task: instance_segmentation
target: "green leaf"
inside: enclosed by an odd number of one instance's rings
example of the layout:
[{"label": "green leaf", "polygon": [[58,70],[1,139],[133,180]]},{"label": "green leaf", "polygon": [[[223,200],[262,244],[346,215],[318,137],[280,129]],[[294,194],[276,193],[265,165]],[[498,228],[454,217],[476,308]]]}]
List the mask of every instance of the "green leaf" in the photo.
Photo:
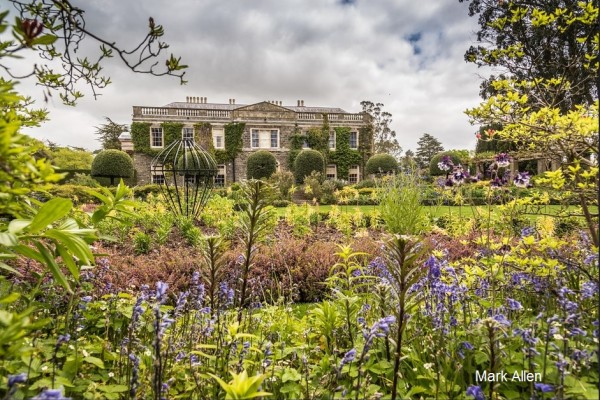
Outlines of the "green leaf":
[{"label": "green leaf", "polygon": [[295,369],[293,368],[286,368],[282,376],[282,382],[284,383],[290,381],[300,381],[302,378],[301,374]]},{"label": "green leaf", "polygon": [[82,359],[86,362],[94,365],[98,367],[99,368],[103,369],[105,368],[104,364],[102,360],[96,357],[90,356],[89,356]]},{"label": "green leaf", "polygon": [[14,302],[20,298],[21,294],[17,292],[13,292],[8,295],[2,298],[0,298],[0,304],[9,304]]},{"label": "green leaf", "polygon": [[0,262],[0,269],[3,269],[16,274],[19,275],[21,275],[18,271],[6,264],[2,262]]},{"label": "green leaf", "polygon": [[29,233],[34,234],[45,228],[52,223],[64,217],[69,213],[73,206],[71,200],[62,198],[54,198],[43,205],[39,210],[27,228]]},{"label": "green leaf", "polygon": [[13,233],[9,232],[0,232],[0,245],[3,245],[8,247],[12,247],[18,245],[18,240],[17,236]]},{"label": "green leaf", "polygon": [[59,244],[57,244],[56,248],[58,252],[66,266],[69,271],[75,279],[77,281],[79,281],[79,269],[74,260],[72,255],[68,252],[66,248]]},{"label": "green leaf", "polygon": [[57,36],[49,34],[47,34],[39,37],[35,39],[32,43],[32,45],[45,45],[45,46],[53,44],[57,39]]},{"label": "green leaf", "polygon": [[12,233],[17,234],[21,233],[31,222],[31,220],[19,219],[14,219],[9,223],[8,228],[8,232]]},{"label": "green leaf", "polygon": [[66,278],[60,269],[54,258],[47,248],[39,242],[35,242],[35,245],[44,259],[46,265],[52,273],[56,281],[62,286],[70,293],[73,293],[68,282]]},{"label": "green leaf", "polygon": [[98,389],[103,392],[108,393],[120,393],[125,392],[129,389],[127,385],[122,385],[112,384],[114,385],[110,385],[98,386]]}]

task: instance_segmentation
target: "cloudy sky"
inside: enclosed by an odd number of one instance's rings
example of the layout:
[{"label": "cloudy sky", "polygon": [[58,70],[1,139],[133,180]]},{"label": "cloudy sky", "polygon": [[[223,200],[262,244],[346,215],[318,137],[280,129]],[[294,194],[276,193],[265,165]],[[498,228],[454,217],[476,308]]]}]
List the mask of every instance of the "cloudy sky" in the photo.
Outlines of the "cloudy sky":
[{"label": "cloudy sky", "polygon": [[[51,121],[38,128],[27,130],[26,134],[58,143],[94,149],[100,148],[93,131],[108,117],[119,123],[131,124],[132,105],[161,106],[174,101],[185,101],[186,96],[208,97],[208,102],[227,103],[229,98],[235,98],[238,104],[249,104],[265,100],[280,100],[285,105],[296,105],[297,99],[303,99],[306,106],[325,106],[340,107],[350,112],[359,112],[361,100],[380,101],[393,116],[392,126],[403,149],[416,149],[418,138],[424,133],[429,133],[440,139],[446,148],[474,148],[476,128],[470,125],[463,111],[478,104],[479,85],[484,71],[464,62],[463,54],[475,38],[476,20],[468,17],[466,5],[455,0],[431,0],[420,2],[409,0],[183,0],[160,1],[87,0],[74,2],[86,10],[87,27],[107,39],[129,47],[145,36],[149,15],[165,28],[164,40],[170,44],[168,51],[182,57],[182,62],[190,66],[186,74],[188,85],[180,86],[176,78],[133,74],[114,60],[106,65],[105,71],[114,82],[95,101],[88,88],[80,87],[86,96],[75,108],[63,106],[57,95],[44,105],[41,89],[29,81],[21,83],[19,90],[37,99],[37,104],[49,109]],[[82,52],[94,51],[98,46],[89,39]],[[29,57],[20,62],[41,62]]]}]

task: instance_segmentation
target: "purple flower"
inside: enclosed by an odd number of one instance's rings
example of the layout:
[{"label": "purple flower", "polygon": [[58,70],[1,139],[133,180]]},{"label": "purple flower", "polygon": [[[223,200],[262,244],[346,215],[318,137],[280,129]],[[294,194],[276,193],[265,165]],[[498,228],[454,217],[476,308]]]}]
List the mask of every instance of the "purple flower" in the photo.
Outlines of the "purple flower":
[{"label": "purple flower", "polygon": [[502,180],[496,177],[496,178],[491,181],[490,183],[491,187],[495,189],[495,188],[499,188],[503,186],[503,184]]},{"label": "purple flower", "polygon": [[462,167],[463,166],[458,165],[460,166],[456,167],[452,175],[452,179],[455,184],[460,185],[465,182],[468,176],[464,171]]},{"label": "purple flower", "polygon": [[451,156],[446,155],[444,156],[443,156],[441,160],[437,165],[440,170],[445,171],[450,171],[453,167],[454,165],[450,157]]},{"label": "purple flower", "polygon": [[598,294],[598,286],[595,282],[589,281],[585,282],[581,285],[581,297],[583,300],[594,297]]},{"label": "purple flower", "polygon": [[340,365],[338,369],[338,371],[341,371],[344,365],[353,362],[356,356],[356,349],[353,348],[347,352],[342,359]]},{"label": "purple flower", "polygon": [[498,314],[494,316],[493,319],[502,325],[509,326],[510,326],[511,322],[502,314]]},{"label": "purple flower", "polygon": [[165,301],[166,299],[165,295],[169,286],[167,283],[160,281],[156,283],[156,299],[161,303]]},{"label": "purple flower", "polygon": [[50,400],[54,399],[61,400],[70,400],[70,398],[68,398],[64,397],[62,393],[62,389],[45,389],[45,390],[41,392],[38,396],[32,399],[33,400]]},{"label": "purple flower", "polygon": [[518,187],[525,188],[529,186],[530,181],[530,177],[528,172],[518,172],[516,176],[514,177],[513,181],[514,185]]},{"label": "purple flower", "polygon": [[480,386],[472,385],[467,388],[466,393],[467,396],[471,396],[476,400],[485,400],[485,396],[483,390]]},{"label": "purple flower", "polygon": [[506,299],[509,310],[515,311],[520,310],[523,308],[520,302],[511,298],[508,298]]},{"label": "purple flower", "polygon": [[82,301],[86,303],[89,303],[92,299],[92,297],[90,296],[85,296],[81,298],[81,302]]},{"label": "purple flower", "polygon": [[510,165],[510,163],[511,159],[509,155],[505,153],[501,153],[497,155],[496,154],[495,159],[496,163],[498,166],[499,167],[506,167]]},{"label": "purple flower", "polygon": [[25,373],[19,373],[21,374],[13,375],[9,375],[8,378],[8,387],[9,389],[15,385],[15,384],[24,383],[27,381],[27,374]]},{"label": "purple flower", "polygon": [[438,279],[441,275],[440,264],[439,264],[437,259],[433,255],[428,258],[424,265],[428,268],[430,278]]},{"label": "purple flower", "polygon": [[56,347],[58,347],[63,344],[68,342],[72,339],[71,338],[70,334],[67,334],[63,335],[59,335],[57,340]]},{"label": "purple flower", "polygon": [[536,231],[534,227],[526,227],[521,230],[521,237],[525,237],[532,236],[534,235]]},{"label": "purple flower", "polygon": [[184,291],[186,292],[181,292],[178,296],[176,303],[174,314],[175,318],[182,314],[183,309],[187,303],[187,299],[189,295],[189,291]]},{"label": "purple flower", "polygon": [[222,308],[224,309],[233,304],[234,293],[233,289],[229,288],[228,284],[225,280],[219,284],[219,296],[221,307]]},{"label": "purple flower", "polygon": [[139,369],[140,359],[135,354],[131,353],[128,356],[132,364],[132,376],[130,382],[130,388],[129,392],[131,398],[136,398],[136,393],[139,386]]},{"label": "purple flower", "polygon": [[534,383],[534,385],[535,389],[544,393],[554,391],[554,387],[553,386],[549,384],[539,383]]}]

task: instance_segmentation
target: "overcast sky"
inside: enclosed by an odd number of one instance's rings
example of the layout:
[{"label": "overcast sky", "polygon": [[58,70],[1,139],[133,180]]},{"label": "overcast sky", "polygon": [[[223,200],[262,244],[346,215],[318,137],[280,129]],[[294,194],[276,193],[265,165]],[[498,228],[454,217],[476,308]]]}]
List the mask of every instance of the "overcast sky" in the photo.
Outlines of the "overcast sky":
[{"label": "overcast sky", "polygon": [[[86,96],[75,108],[63,106],[57,95],[44,105],[41,89],[31,81],[22,82],[18,90],[38,99],[37,105],[48,108],[51,121],[38,128],[25,130],[28,135],[58,143],[93,149],[100,148],[93,131],[108,117],[118,123],[131,124],[132,106],[162,106],[174,101],[185,101],[186,96],[208,97],[208,102],[227,103],[229,98],[235,98],[237,104],[249,104],[265,100],[280,100],[285,105],[296,105],[297,99],[303,99],[306,106],[324,106],[339,107],[351,112],[359,112],[361,100],[380,101],[393,116],[392,126],[403,149],[416,149],[418,138],[425,132],[437,137],[446,148],[474,148],[476,127],[470,125],[464,110],[479,103],[479,87],[483,71],[464,61],[463,55],[474,39],[477,27],[475,18],[468,18],[466,5],[455,0],[430,0],[419,2],[411,0],[172,0],[168,2],[159,0],[130,1],[114,0],[72,1],[86,10],[87,27],[108,39],[129,46],[144,37],[150,15],[165,28],[164,40],[170,44],[169,52],[181,57],[183,63],[190,66],[186,74],[188,85],[180,86],[176,78],[134,74],[112,60],[104,69],[113,82],[96,101],[86,87],[80,87]],[[98,48],[94,41],[88,39],[85,51]]]}]

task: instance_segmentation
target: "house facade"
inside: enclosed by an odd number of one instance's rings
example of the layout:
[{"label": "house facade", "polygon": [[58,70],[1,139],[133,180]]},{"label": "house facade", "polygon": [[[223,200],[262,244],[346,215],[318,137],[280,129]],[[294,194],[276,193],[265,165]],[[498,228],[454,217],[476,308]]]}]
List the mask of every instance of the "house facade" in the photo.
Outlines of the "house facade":
[{"label": "house facade", "polygon": [[[215,180],[216,186],[223,186],[247,178],[246,162],[250,154],[259,150],[268,150],[275,156],[280,170],[290,170],[290,155],[310,146],[311,132],[319,131],[323,135],[329,135],[324,155],[328,162],[325,173],[329,179],[344,179],[352,183],[358,182],[364,175],[364,165],[372,147],[372,137],[368,135],[371,124],[370,115],[363,113],[349,113],[339,108],[305,106],[302,99],[294,106],[283,105],[281,101],[266,101],[254,104],[236,104],[235,98],[226,103],[209,103],[205,97],[188,97],[185,102],[173,102],[162,107],[134,106],[130,137],[124,136],[122,141],[132,140],[129,145],[134,161],[138,184],[161,183],[165,177],[152,174],[151,163],[154,157],[174,140],[185,138],[192,139],[215,156],[218,164],[218,174]],[[347,152],[350,157],[340,157]]]}]

